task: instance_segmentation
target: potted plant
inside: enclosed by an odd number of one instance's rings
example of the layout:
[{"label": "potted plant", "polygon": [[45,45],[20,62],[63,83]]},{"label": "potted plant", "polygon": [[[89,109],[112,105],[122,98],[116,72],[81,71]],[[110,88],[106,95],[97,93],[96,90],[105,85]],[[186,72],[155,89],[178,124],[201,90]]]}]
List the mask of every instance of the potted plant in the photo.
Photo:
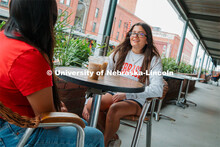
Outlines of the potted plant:
[{"label": "potted plant", "polygon": [[[64,16],[63,12],[59,17],[55,27],[55,34],[56,44],[54,52],[54,61],[55,66],[75,66],[82,67],[88,60],[88,58],[91,54],[91,49],[89,48],[89,44],[87,40],[84,38],[76,38],[72,37],[72,31],[75,27],[70,26],[68,21],[68,17],[64,19],[61,21],[60,17]],[[84,106],[85,97],[85,93],[87,89],[86,87],[78,85],[73,83],[67,82],[61,79],[57,78],[56,81],[60,98],[65,104],[69,111],[77,114],[81,116],[82,110]]]}]

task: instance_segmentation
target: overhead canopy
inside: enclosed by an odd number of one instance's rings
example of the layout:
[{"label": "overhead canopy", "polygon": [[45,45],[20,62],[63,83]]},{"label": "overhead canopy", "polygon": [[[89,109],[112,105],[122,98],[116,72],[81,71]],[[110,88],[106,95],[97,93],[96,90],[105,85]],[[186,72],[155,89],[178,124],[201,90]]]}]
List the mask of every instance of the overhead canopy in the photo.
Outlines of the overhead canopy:
[{"label": "overhead canopy", "polygon": [[185,20],[189,20],[189,26],[192,31],[199,40],[200,38],[201,44],[206,51],[207,54],[211,56],[212,60],[215,65],[220,65],[220,0],[168,0],[170,3],[181,17]]}]

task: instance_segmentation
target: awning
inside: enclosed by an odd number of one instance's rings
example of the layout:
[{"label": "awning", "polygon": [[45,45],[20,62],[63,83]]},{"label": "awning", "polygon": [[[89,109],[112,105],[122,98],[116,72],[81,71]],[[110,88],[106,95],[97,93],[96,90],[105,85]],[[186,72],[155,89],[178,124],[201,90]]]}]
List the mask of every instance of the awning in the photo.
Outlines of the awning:
[{"label": "awning", "polygon": [[185,20],[189,20],[189,26],[192,31],[199,40],[200,38],[201,44],[206,51],[208,55],[210,55],[213,60],[212,60],[215,65],[220,65],[220,0],[168,0],[170,3],[181,17]]}]

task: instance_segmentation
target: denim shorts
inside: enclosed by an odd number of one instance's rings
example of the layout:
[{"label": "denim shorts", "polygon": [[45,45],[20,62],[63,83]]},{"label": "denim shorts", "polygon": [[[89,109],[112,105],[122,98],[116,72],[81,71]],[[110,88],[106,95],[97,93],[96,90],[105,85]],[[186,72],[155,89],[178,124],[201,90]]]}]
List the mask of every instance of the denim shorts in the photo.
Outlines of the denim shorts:
[{"label": "denim shorts", "polygon": [[[142,110],[142,106],[143,107],[141,103],[134,99],[124,99],[126,100],[122,100],[120,101],[130,100],[136,102],[141,108]],[[110,91],[106,92],[110,94],[113,96],[115,93]]]},{"label": "denim shorts", "polygon": [[[39,147],[71,147],[76,146],[76,144],[77,132],[75,128],[70,126],[66,126],[68,127],[58,127],[53,129],[49,129],[39,128],[35,129],[30,138],[29,138],[25,147],[34,147],[32,146]],[[9,123],[0,118],[0,147],[15,147],[18,143],[24,133],[26,129],[27,128],[22,128],[15,125]],[[85,134],[85,147],[104,147],[104,141],[103,134],[98,130],[94,128],[90,127],[86,127],[84,128]]]}]

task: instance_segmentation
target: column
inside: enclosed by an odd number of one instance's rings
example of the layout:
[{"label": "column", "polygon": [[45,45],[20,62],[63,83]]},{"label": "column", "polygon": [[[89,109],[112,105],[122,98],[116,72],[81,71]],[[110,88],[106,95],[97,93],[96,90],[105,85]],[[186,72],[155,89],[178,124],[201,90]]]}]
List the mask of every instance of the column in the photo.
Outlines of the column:
[{"label": "column", "polygon": [[198,78],[200,78],[203,65],[205,56],[205,49],[204,51],[202,61],[199,71],[198,76]]},{"label": "column", "polygon": [[178,50],[177,59],[176,58],[176,63],[179,65],[181,58],[184,44],[186,34],[188,26],[188,22],[190,21],[186,20],[184,25],[181,38],[180,43]]},{"label": "column", "polygon": [[117,5],[117,0],[111,0],[111,4],[110,6],[108,19],[106,28],[105,33],[105,37],[104,42],[105,40],[105,45],[106,45],[103,51],[103,55],[106,56],[109,45],[110,35],[111,35],[112,25],[114,20],[115,12]]},{"label": "column", "polygon": [[193,61],[192,72],[194,71],[195,66],[198,53],[200,42],[200,38],[197,42],[196,48]]},{"label": "column", "polygon": [[205,73],[206,71],[207,66],[209,59],[208,61],[209,57],[208,55],[207,57],[205,69]]},{"label": "column", "polygon": [[[115,12],[117,5],[117,0],[106,0],[105,3],[102,16],[101,22],[102,22],[100,27],[99,34],[102,34],[100,35],[99,35],[97,40],[97,44],[101,44],[101,46],[105,46],[105,48],[103,48],[99,49],[98,47],[96,48],[95,55],[105,55],[107,54],[107,50],[109,45],[110,36],[111,34],[112,26],[114,19]],[[103,23],[105,24],[102,24]]]},{"label": "column", "polygon": [[209,57],[207,68],[208,68],[207,71],[209,72],[210,65],[211,59],[211,57]]},{"label": "column", "polygon": [[102,14],[102,17],[100,23],[101,21],[99,28],[99,30],[96,42],[97,42],[97,44],[94,54],[95,55],[97,56],[102,54],[102,49],[99,48],[99,45],[103,46],[102,45],[102,44],[104,41],[105,30],[107,25],[107,20],[110,7],[110,0],[105,0],[104,6]]}]

